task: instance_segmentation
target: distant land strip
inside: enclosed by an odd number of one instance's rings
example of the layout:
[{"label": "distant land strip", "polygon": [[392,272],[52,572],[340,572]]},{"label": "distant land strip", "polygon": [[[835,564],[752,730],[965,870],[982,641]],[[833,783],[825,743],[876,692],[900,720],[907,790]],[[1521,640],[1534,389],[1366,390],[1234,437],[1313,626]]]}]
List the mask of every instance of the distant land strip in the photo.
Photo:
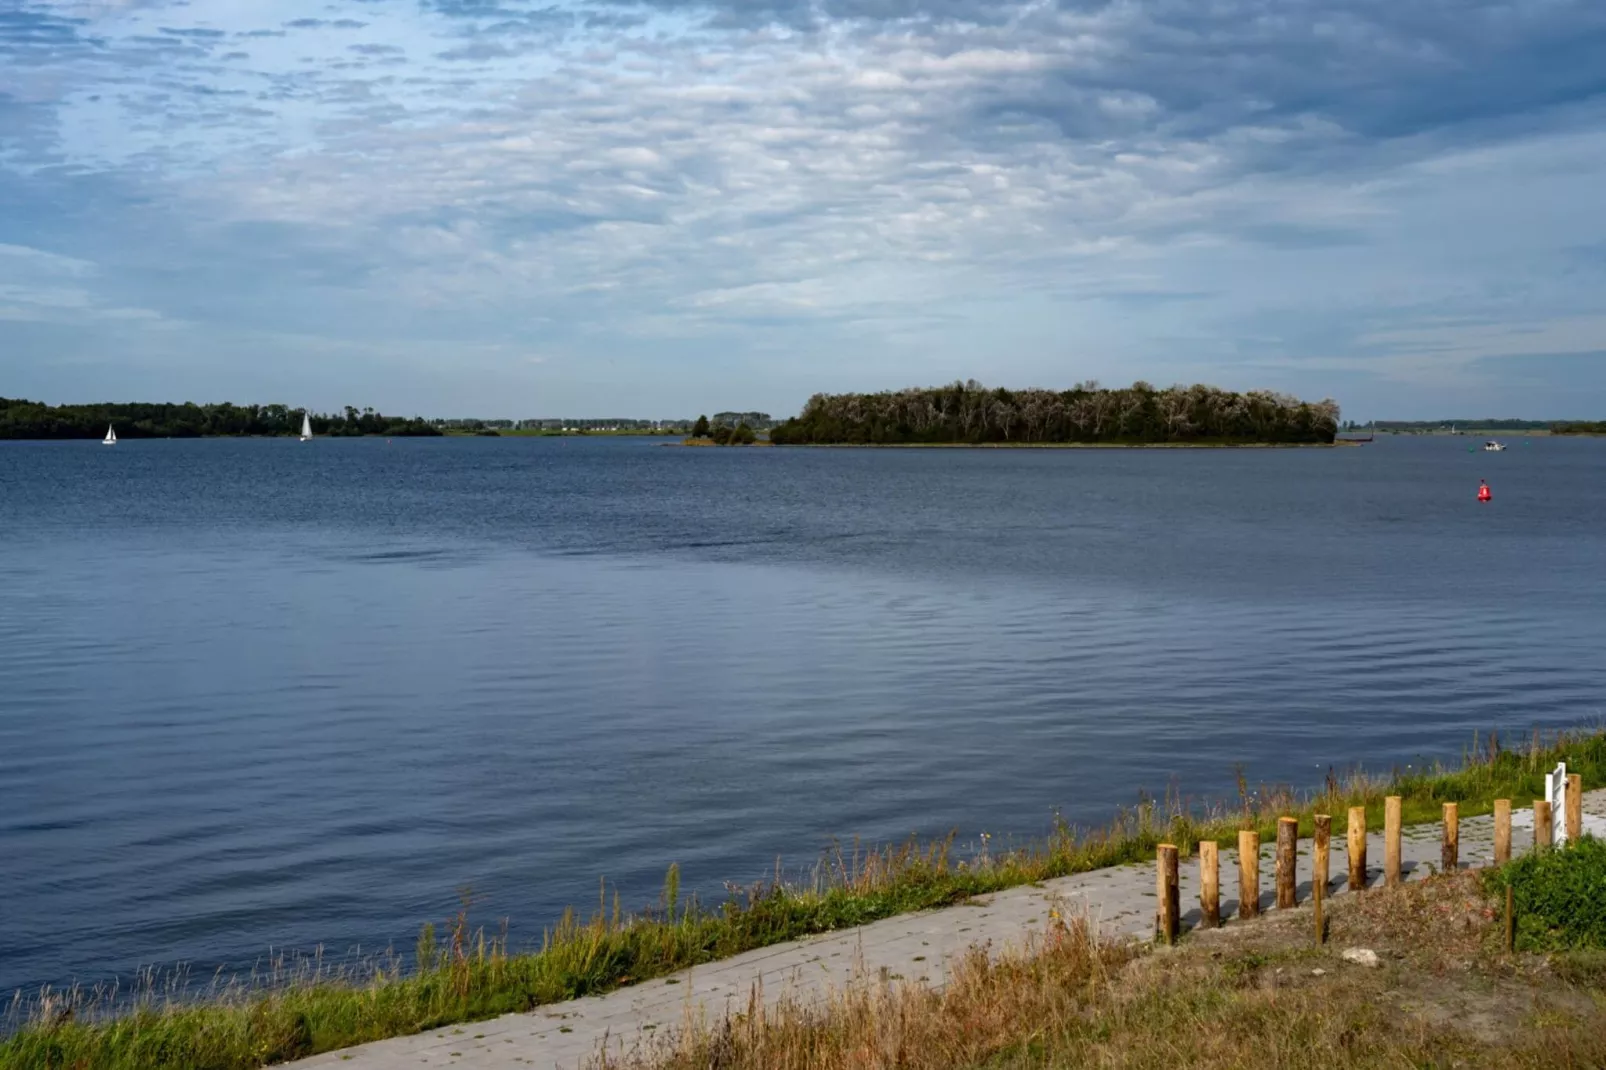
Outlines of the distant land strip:
[{"label": "distant land strip", "polygon": [[1360,424],[1350,422],[1342,429],[1348,431],[1371,431],[1397,433],[1475,433],[1494,432],[1569,433],[1559,429],[1580,426],[1589,426],[1586,422],[1563,420],[1536,420],[1505,418],[1485,418],[1481,419],[1453,419],[1422,421],[1375,420]]},{"label": "distant land strip", "polygon": [[370,409],[347,408],[340,414],[318,414],[280,404],[258,405],[171,403],[109,403],[51,406],[29,400],[0,398],[0,439],[100,439],[109,426],[123,439],[269,436],[298,436],[304,415],[308,415],[315,436],[437,436],[443,431],[424,419],[387,416]]},{"label": "distant land strip", "polygon": [[[564,418],[493,419],[400,417],[347,405],[341,412],[321,413],[282,404],[188,403],[101,403],[54,405],[31,400],[0,397],[0,439],[100,439],[111,426],[120,438],[271,437],[299,435],[304,414],[309,417],[314,436],[372,436],[509,435],[518,436],[608,434],[668,435],[690,433],[695,423],[690,419]],[[775,422],[766,412],[716,412],[714,419],[716,425],[734,427],[744,424],[762,432]]]}]

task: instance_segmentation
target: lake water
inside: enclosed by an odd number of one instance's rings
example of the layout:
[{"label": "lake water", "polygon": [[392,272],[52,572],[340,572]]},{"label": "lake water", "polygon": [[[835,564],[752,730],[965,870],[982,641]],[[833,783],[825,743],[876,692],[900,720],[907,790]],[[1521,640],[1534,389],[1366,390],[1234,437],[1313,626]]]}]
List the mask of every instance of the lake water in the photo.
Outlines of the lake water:
[{"label": "lake water", "polygon": [[[1397,439],[1340,451],[681,450],[638,439],[146,441],[0,445],[0,988],[122,975],[144,964],[248,965],[268,948],[409,947],[422,921],[446,918],[468,885],[486,922],[509,917],[515,940],[535,938],[566,904],[595,902],[598,877],[617,883],[627,907],[652,900],[672,860],[703,893],[811,862],[833,837],[899,838],[913,832],[1038,836],[1054,818],[1099,822],[1140,790],[1230,795],[1238,762],[1252,780],[1319,784],[1328,767],[1457,757],[1476,730],[1524,731],[1597,720],[1606,696],[1606,440],[1515,439],[1506,454],[1469,453],[1467,439]],[[1491,506],[1473,501],[1480,476],[1495,488]]]}]

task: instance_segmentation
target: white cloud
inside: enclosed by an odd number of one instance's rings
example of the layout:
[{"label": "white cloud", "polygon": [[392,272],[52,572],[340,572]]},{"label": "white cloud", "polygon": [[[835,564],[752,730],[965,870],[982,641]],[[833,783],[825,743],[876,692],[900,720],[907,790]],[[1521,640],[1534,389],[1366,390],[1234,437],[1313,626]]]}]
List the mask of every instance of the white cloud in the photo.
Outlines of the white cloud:
[{"label": "white cloud", "polygon": [[11,322],[82,323],[87,321],[156,322],[163,319],[158,313],[148,309],[127,307],[108,302],[95,292],[92,281],[98,273],[95,265],[86,261],[26,246],[0,244],[0,319]]},{"label": "white cloud", "polygon": [[89,262],[21,245],[0,244],[0,279],[26,277],[86,278],[95,274],[95,266]]},{"label": "white cloud", "polygon": [[[1568,155],[1582,177],[1560,201],[1576,205],[1575,239],[1606,237],[1606,220],[1583,191],[1602,175],[1599,101],[1561,101],[1589,65],[1562,45],[1604,38],[1606,19],[1581,1],[1431,13],[1346,1],[1258,18],[1253,4],[1178,5],[1142,0],[1081,10],[1032,3],[911,5],[884,19],[867,0],[839,0],[772,20],[750,7],[469,6],[241,0],[225,5],[100,4],[90,14],[96,49],[30,46],[29,101],[51,109],[53,140],[31,142],[30,182],[93,174],[135,188],[106,218],[149,220],[115,271],[0,249],[0,265],[28,259],[55,281],[0,274],[7,308],[107,316],[107,309],[161,307],[156,278],[181,291],[218,287],[218,310],[269,306],[298,330],[339,329],[380,341],[429,323],[520,349],[530,327],[596,340],[719,332],[738,347],[774,344],[750,320],[781,316],[800,347],[841,355],[908,343],[904,380],[928,379],[923,356],[1019,330],[1033,341],[1021,369],[1048,365],[1054,338],[1091,338],[1136,360],[1179,362],[1178,344],[1200,352],[1201,377],[1218,378],[1220,354],[1280,344],[1289,355],[1451,347],[1483,353],[1506,323],[1588,321],[1588,287],[1555,283],[1537,311],[1512,298],[1488,336],[1454,335],[1414,317],[1488,303],[1503,266],[1477,250],[1504,241],[1540,262],[1560,232],[1484,225],[1494,191],[1562,181],[1509,169],[1566,136],[1594,146]],[[940,315],[972,317],[973,332],[920,330]],[[221,61],[249,33],[249,60]],[[1301,332],[1317,321],[1328,334],[1319,344]]]}]

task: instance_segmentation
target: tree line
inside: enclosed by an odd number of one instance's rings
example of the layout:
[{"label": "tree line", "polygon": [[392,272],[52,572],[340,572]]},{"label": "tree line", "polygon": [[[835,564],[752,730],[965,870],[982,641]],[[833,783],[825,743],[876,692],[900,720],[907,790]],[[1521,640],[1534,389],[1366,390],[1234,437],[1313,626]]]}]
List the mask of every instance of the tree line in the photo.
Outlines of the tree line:
[{"label": "tree line", "polygon": [[[225,436],[286,436],[299,434],[305,410],[280,404],[260,405],[173,403],[109,403],[51,406],[38,402],[0,397],[0,439],[77,439],[102,437],[108,425],[114,427],[119,438],[183,438]],[[313,433],[325,436],[431,436],[441,434],[440,430],[422,419],[387,416],[372,409],[347,406],[342,412],[329,414],[311,413]]]},{"label": "tree line", "polygon": [[718,413],[712,425],[706,415],[700,415],[693,427],[690,438],[695,439],[710,439],[717,446],[738,445],[753,445],[757,439],[755,431],[744,419],[733,426],[726,422],[725,417],[742,414]]},{"label": "tree line", "polygon": [[1550,429],[1553,425],[1551,421],[1508,418],[1491,419],[1458,419],[1427,421],[1399,421],[1381,420],[1369,421],[1363,425],[1352,425],[1351,429],[1393,432],[1430,432],[1447,430],[1452,428],[1519,432]]},{"label": "tree line", "polygon": [[1268,391],[1234,393],[1203,385],[1156,388],[1142,381],[1125,388],[1106,389],[1091,381],[1065,390],[988,388],[972,380],[934,388],[915,388],[871,394],[817,394],[808,401],[801,414],[774,427],[769,436],[776,445],[800,444],[1167,443],[1333,443],[1339,424],[1339,405],[1328,398],[1315,403]]},{"label": "tree line", "polygon": [[1566,421],[1553,423],[1551,429],[1552,433],[1556,435],[1583,434],[1588,435],[1606,435],[1606,421]]}]

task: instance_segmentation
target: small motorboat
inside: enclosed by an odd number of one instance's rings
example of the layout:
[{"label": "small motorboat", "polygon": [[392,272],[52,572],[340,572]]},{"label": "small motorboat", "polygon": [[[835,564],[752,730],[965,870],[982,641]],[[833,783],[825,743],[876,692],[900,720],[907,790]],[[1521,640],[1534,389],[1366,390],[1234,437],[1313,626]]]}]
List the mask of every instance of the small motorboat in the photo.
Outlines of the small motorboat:
[{"label": "small motorboat", "polygon": [[1505,445],[1492,439],[1485,442],[1484,446],[1482,447],[1485,452],[1499,452],[1508,449]]}]

